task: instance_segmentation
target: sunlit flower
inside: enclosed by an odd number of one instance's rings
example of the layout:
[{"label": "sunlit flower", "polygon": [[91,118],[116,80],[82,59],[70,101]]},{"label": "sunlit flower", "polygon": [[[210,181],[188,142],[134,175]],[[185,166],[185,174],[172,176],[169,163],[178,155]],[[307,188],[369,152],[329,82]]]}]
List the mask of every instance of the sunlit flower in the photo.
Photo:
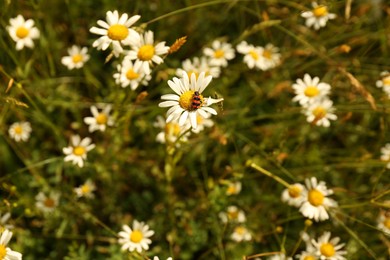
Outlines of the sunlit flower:
[{"label": "sunlit flower", "polygon": [[201,72],[204,72],[206,76],[211,76],[214,78],[218,78],[220,75],[220,67],[214,66],[209,65],[209,60],[205,57],[197,58],[199,57],[195,57],[192,59],[187,59],[182,62],[182,68],[178,68],[176,71],[176,76],[180,77],[184,74],[182,73],[187,73],[188,77],[190,78],[192,73],[194,73],[197,78]]},{"label": "sunlit flower", "polygon": [[331,233],[329,232],[324,232],[322,236],[319,237],[317,241],[313,239],[312,238],[312,243],[316,250],[316,255],[322,260],[345,260],[346,258],[342,256],[346,254],[347,252],[343,250],[339,250],[345,245],[344,243],[340,244],[339,245],[340,239],[339,237],[335,237],[331,239],[330,240]]},{"label": "sunlit flower", "polygon": [[116,83],[121,85],[124,88],[130,85],[131,89],[134,90],[141,84],[146,86],[151,78],[151,75],[145,73],[145,72],[142,66],[143,62],[139,60],[137,60],[133,63],[131,59],[127,56],[126,55],[122,62],[122,64],[117,65],[117,67],[118,73],[113,74],[115,79],[116,79]]},{"label": "sunlit flower", "polygon": [[300,207],[299,211],[303,214],[302,215],[310,219],[314,219],[316,222],[325,220],[330,218],[329,217],[327,210],[332,207],[336,207],[337,203],[332,199],[328,198],[329,195],[333,194],[333,190],[327,189],[325,182],[321,181],[319,183],[315,177],[305,180],[306,185],[306,189],[302,190],[302,195],[305,200]]},{"label": "sunlit flower", "polygon": [[271,69],[275,67],[280,64],[281,55],[279,52],[279,48],[278,48],[273,45],[269,43],[262,49],[262,59],[259,60],[262,62],[259,62],[259,68],[264,71]]},{"label": "sunlit flower", "polygon": [[223,223],[234,222],[239,223],[243,223],[247,220],[246,219],[244,211],[235,206],[229,206],[226,212],[220,212],[219,215],[220,218]]},{"label": "sunlit flower", "polygon": [[[156,141],[160,143],[175,144],[176,146],[180,146],[180,143],[186,142],[190,133],[188,130],[192,127],[191,126],[188,121],[188,123],[182,126],[181,126],[176,122],[169,122],[167,123],[165,119],[161,116],[158,116],[155,123],[154,122],[154,127],[161,128],[162,130],[161,132],[157,134],[156,139]],[[180,141],[178,140],[180,137]]]},{"label": "sunlit flower", "polygon": [[97,107],[96,106],[92,106],[91,105],[90,110],[93,116],[91,117],[86,117],[85,116],[84,121],[88,126],[89,124],[89,132],[93,132],[97,130],[101,131],[105,131],[107,126],[113,126],[114,124],[114,120],[110,114],[111,109],[111,105],[104,105],[106,106],[102,106],[102,110],[99,112]]},{"label": "sunlit flower", "polygon": [[390,143],[388,143],[383,147],[381,149],[381,155],[380,159],[385,162],[387,162],[386,167],[386,168],[390,169]]},{"label": "sunlit flower", "polygon": [[380,73],[381,79],[376,81],[376,85],[378,88],[382,88],[385,93],[390,97],[390,73],[388,71],[384,71]]},{"label": "sunlit flower", "polygon": [[324,5],[319,5],[315,2],[312,2],[312,5],[313,9],[309,11],[306,11],[301,14],[302,17],[306,19],[305,23],[308,28],[309,26],[309,28],[313,26],[316,31],[322,27],[325,27],[327,22],[332,19],[336,18],[336,14],[330,13],[328,11],[328,7]]},{"label": "sunlit flower", "polygon": [[90,56],[88,55],[88,51],[87,47],[82,47],[75,45],[72,46],[72,47],[68,49],[68,52],[69,56],[62,57],[61,62],[63,65],[67,66],[69,70],[71,70],[75,68],[78,69],[80,68],[89,60]]},{"label": "sunlit flower", "polygon": [[292,99],[294,102],[298,101],[300,105],[308,105],[317,102],[325,97],[330,93],[331,87],[329,84],[321,82],[318,77],[311,78],[310,74],[305,74],[303,79],[297,79],[296,83],[293,84],[292,87],[294,89],[296,96]]},{"label": "sunlit flower", "polygon": [[232,195],[236,195],[240,193],[242,186],[241,182],[237,181],[235,182],[229,182],[228,185],[226,192],[226,195],[230,196]]},{"label": "sunlit flower", "polygon": [[210,58],[210,65],[215,66],[219,66],[226,67],[228,64],[228,60],[230,60],[234,58],[235,57],[235,53],[233,48],[231,44],[216,40],[212,42],[211,48],[205,48],[203,52],[204,54]]},{"label": "sunlit flower", "polygon": [[390,236],[390,211],[386,212],[380,212],[379,216],[377,220],[377,225],[378,229],[382,230],[385,234]]},{"label": "sunlit flower", "polygon": [[127,225],[123,225],[123,231],[118,232],[119,238],[118,242],[122,245],[121,250],[127,250],[131,252],[135,250],[140,253],[144,250],[149,250],[149,245],[153,242],[149,238],[154,234],[154,230],[150,230],[148,225],[144,224],[144,222],[139,222],[135,219],[133,223],[133,228],[131,228]]},{"label": "sunlit flower", "polygon": [[134,23],[140,19],[140,15],[135,15],[129,18],[127,13],[125,13],[120,16],[117,10],[113,11],[108,11],[106,14],[106,21],[98,20],[97,24],[103,28],[94,27],[90,28],[90,32],[96,34],[101,35],[101,37],[93,42],[92,46],[97,48],[99,50],[106,50],[112,43],[114,55],[118,57],[123,51],[122,45],[130,45],[130,39],[134,37],[139,37],[138,33],[134,30],[130,28]]},{"label": "sunlit flower", "polygon": [[281,200],[282,198],[282,201],[287,203],[288,205],[296,207],[300,207],[301,205],[305,200],[305,199],[303,196],[303,192],[306,188],[301,184],[298,183],[290,185],[290,187],[284,190],[283,189]]},{"label": "sunlit flower", "polygon": [[82,197],[90,198],[90,199],[95,197],[93,196],[95,196],[93,192],[96,190],[96,187],[93,181],[89,179],[84,183],[84,184],[78,187],[74,188],[74,191],[79,198]]},{"label": "sunlit flower", "polygon": [[249,241],[253,238],[252,237],[250,233],[246,227],[240,225],[235,227],[233,232],[231,235],[231,239],[237,242],[248,241]]},{"label": "sunlit flower", "polygon": [[132,50],[128,51],[127,56],[132,60],[138,60],[142,62],[141,66],[143,71],[147,74],[151,74],[150,66],[152,63],[159,64],[163,63],[163,59],[162,56],[168,53],[169,46],[165,46],[165,42],[160,42],[157,44],[154,43],[154,35],[152,31],[148,31],[141,35],[138,34],[130,39]]},{"label": "sunlit flower", "polygon": [[18,252],[12,250],[8,247],[6,247],[10,240],[11,240],[12,236],[13,233],[7,229],[6,229],[1,232],[0,241],[0,259],[5,260],[21,260],[22,258],[22,254]]},{"label": "sunlit flower", "polygon": [[307,122],[317,126],[329,127],[330,125],[330,120],[336,120],[337,116],[333,113],[335,109],[333,106],[333,102],[328,99],[324,99],[322,100],[309,105],[305,108],[303,112],[305,113]]},{"label": "sunlit flower", "polygon": [[243,59],[244,61],[250,69],[256,68],[261,69],[263,66],[263,59],[264,61],[263,52],[263,48],[261,47],[256,47],[250,44],[249,44],[245,41],[244,41],[237,45],[237,51],[245,56],[244,57]]},{"label": "sunlit flower", "polygon": [[216,115],[218,112],[209,106],[215,103],[221,102],[223,99],[204,98],[202,93],[211,81],[213,77],[209,76],[206,77],[204,72],[201,72],[197,78],[194,73],[189,80],[187,73],[183,73],[183,77],[181,79],[174,77],[173,80],[169,80],[168,84],[176,94],[168,94],[161,96],[161,99],[166,100],[160,103],[158,107],[170,107],[167,113],[167,122],[175,121],[178,120],[180,126],[185,124],[189,117],[192,128],[197,128],[197,116],[200,115],[201,117],[208,118],[208,113]]},{"label": "sunlit flower", "polygon": [[15,122],[10,126],[8,131],[11,138],[15,140],[16,142],[23,141],[25,141],[24,142],[28,140],[30,136],[30,134],[32,130],[31,126],[29,122]]},{"label": "sunlit flower", "polygon": [[34,21],[31,19],[25,20],[23,16],[21,15],[16,16],[18,17],[12,18],[10,20],[10,26],[6,27],[11,37],[16,43],[16,50],[20,50],[24,48],[25,46],[29,48],[33,48],[34,44],[33,39],[35,39],[39,38],[40,33],[38,29],[34,26]]},{"label": "sunlit flower", "polygon": [[87,153],[95,147],[95,145],[90,143],[92,142],[91,138],[87,137],[81,140],[79,135],[73,135],[71,138],[71,145],[63,148],[63,152],[66,156],[63,161],[72,161],[72,163],[79,166],[79,167],[83,167],[84,166],[84,162],[87,158]]},{"label": "sunlit flower", "polygon": [[52,213],[59,204],[60,193],[53,191],[47,196],[44,194],[46,193],[40,192],[38,194],[35,198],[36,200],[36,207],[42,211],[44,213]]}]

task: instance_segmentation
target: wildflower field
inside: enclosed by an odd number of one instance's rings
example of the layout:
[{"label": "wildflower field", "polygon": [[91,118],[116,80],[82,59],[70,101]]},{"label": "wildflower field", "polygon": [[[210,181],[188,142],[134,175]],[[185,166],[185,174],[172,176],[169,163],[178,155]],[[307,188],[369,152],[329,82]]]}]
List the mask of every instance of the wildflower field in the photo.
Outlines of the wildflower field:
[{"label": "wildflower field", "polygon": [[390,3],[380,0],[310,1],[260,0],[109,1],[61,0],[1,0],[0,75],[0,260],[37,259],[63,259],[67,260],[110,259],[168,260],[207,259],[239,260],[278,259],[322,260],[389,259],[390,249]]}]

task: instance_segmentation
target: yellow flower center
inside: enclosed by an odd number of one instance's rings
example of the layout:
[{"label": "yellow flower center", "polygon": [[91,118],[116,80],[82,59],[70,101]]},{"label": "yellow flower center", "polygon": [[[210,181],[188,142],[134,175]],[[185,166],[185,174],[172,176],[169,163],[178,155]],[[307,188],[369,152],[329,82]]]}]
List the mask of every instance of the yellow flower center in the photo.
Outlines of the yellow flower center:
[{"label": "yellow flower center", "polygon": [[170,135],[179,136],[180,132],[180,126],[176,123],[170,122],[165,125],[165,133],[166,135]]},{"label": "yellow flower center", "polygon": [[83,186],[82,184],[81,190],[83,194],[86,194],[90,192],[91,190],[90,186],[86,184],[84,184]]},{"label": "yellow flower center", "polygon": [[383,85],[386,85],[384,86],[389,85],[390,85],[390,77],[386,77],[382,79]]},{"label": "yellow flower center", "polygon": [[[179,103],[179,105],[184,109],[190,111],[194,110],[193,106],[193,101],[194,91],[190,90],[189,90],[185,92],[180,96]],[[200,94],[199,93],[200,103],[203,104],[204,100],[202,95]]]},{"label": "yellow flower center", "polygon": [[18,125],[18,127],[17,125],[14,129],[15,133],[19,135],[23,133],[23,128],[22,127]]},{"label": "yellow flower center", "polygon": [[330,243],[325,243],[321,245],[320,250],[320,251],[322,255],[327,257],[331,257],[335,255],[335,250],[334,246]]},{"label": "yellow flower center", "polygon": [[312,205],[317,207],[318,206],[322,205],[324,200],[324,194],[319,191],[315,189],[313,189],[309,191],[308,196],[308,200]]},{"label": "yellow flower center", "polygon": [[232,194],[236,194],[237,190],[235,186],[234,185],[230,185],[227,190],[227,194],[232,195]]},{"label": "yellow flower center", "polygon": [[225,57],[224,56],[224,51],[219,49],[220,50],[216,50],[214,53],[214,57],[218,59],[219,58]]},{"label": "yellow flower center", "polygon": [[5,245],[0,245],[0,260],[3,260],[5,257],[7,253]]},{"label": "yellow flower center", "polygon": [[129,30],[126,26],[119,24],[113,24],[115,25],[111,25],[107,32],[107,36],[112,40],[121,41],[127,38],[128,34],[129,34]]},{"label": "yellow flower center", "polygon": [[259,58],[258,54],[253,50],[249,51],[249,53],[254,60],[258,60]]},{"label": "yellow flower center", "polygon": [[85,154],[86,153],[86,149],[84,147],[80,146],[76,146],[73,151],[73,154],[77,156],[81,156]]},{"label": "yellow flower center", "polygon": [[131,232],[130,237],[130,241],[134,243],[139,243],[143,238],[143,233],[138,230],[133,230],[135,231]]},{"label": "yellow flower center", "polygon": [[315,8],[314,8],[313,12],[314,16],[318,17],[322,17],[327,15],[328,11],[327,13],[327,7],[325,6],[319,6]]},{"label": "yellow flower center", "polygon": [[322,108],[324,107],[318,106],[320,107],[316,107],[312,112],[315,117],[316,121],[317,120],[321,119],[325,117],[327,112],[326,109]]},{"label": "yellow flower center", "polygon": [[96,123],[100,125],[105,125],[107,123],[108,119],[106,114],[104,113],[99,113],[96,118]]},{"label": "yellow flower center", "polygon": [[246,233],[246,231],[245,227],[239,226],[235,228],[235,232],[239,234],[240,235],[242,235]]},{"label": "yellow flower center", "polygon": [[384,221],[383,223],[386,228],[390,229],[390,217],[387,217]]},{"label": "yellow flower center", "polygon": [[313,256],[305,256],[303,260],[315,260],[317,259]]},{"label": "yellow flower center", "polygon": [[16,32],[16,36],[21,39],[22,39],[28,36],[29,32],[30,31],[26,28],[22,26],[21,26],[17,28]]},{"label": "yellow flower center", "polygon": [[229,211],[227,214],[229,219],[234,220],[236,220],[238,217],[238,213],[240,213],[236,210],[234,211]]},{"label": "yellow flower center", "polygon": [[272,59],[272,53],[268,50],[264,50],[262,54],[264,58],[265,57],[267,59]]},{"label": "yellow flower center", "polygon": [[73,63],[78,63],[82,61],[83,60],[83,56],[80,54],[76,54],[72,56],[72,59]]},{"label": "yellow flower center", "polygon": [[295,198],[299,197],[301,193],[301,189],[300,187],[295,185],[296,186],[290,186],[288,189],[288,193],[290,197]]},{"label": "yellow flower center", "polygon": [[319,93],[319,89],[315,86],[309,86],[305,88],[304,94],[308,97],[314,97],[318,95]]},{"label": "yellow flower center", "polygon": [[155,53],[155,49],[154,46],[150,45],[143,45],[139,50],[137,56],[140,60],[144,61],[148,61],[151,60]]},{"label": "yellow flower center", "polygon": [[55,202],[52,198],[49,198],[45,199],[45,200],[43,204],[45,205],[45,207],[52,208],[55,206]]},{"label": "yellow flower center", "polygon": [[138,78],[139,76],[138,72],[137,74],[132,68],[130,69],[126,72],[126,76],[128,80],[133,80]]}]

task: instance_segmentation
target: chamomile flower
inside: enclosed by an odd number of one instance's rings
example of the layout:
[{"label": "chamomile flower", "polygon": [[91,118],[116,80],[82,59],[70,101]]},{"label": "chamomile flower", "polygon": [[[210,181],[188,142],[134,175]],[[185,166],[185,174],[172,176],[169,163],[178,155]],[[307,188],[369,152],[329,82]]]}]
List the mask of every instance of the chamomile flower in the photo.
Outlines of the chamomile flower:
[{"label": "chamomile flower", "polygon": [[381,149],[381,155],[380,159],[385,162],[389,162],[386,164],[386,168],[390,169],[390,143],[388,143],[383,147]]},{"label": "chamomile flower", "polygon": [[232,195],[236,195],[240,193],[242,186],[241,182],[237,181],[233,182],[229,182],[227,185],[226,195],[230,196]]},{"label": "chamomile flower", "polygon": [[273,68],[280,64],[281,55],[279,52],[279,48],[278,48],[273,45],[269,43],[262,49],[262,59],[260,60],[259,67],[261,70],[265,71]]},{"label": "chamomile flower", "polygon": [[207,55],[210,59],[210,65],[214,66],[218,66],[225,67],[228,65],[228,60],[230,60],[234,58],[235,57],[235,53],[233,48],[231,44],[216,40],[212,42],[211,48],[205,48],[203,52],[206,57]]},{"label": "chamomile flower", "polygon": [[382,88],[385,93],[390,97],[390,73],[388,71],[384,71],[380,73],[381,79],[376,81],[376,85],[378,88]]},{"label": "chamomile flower", "polygon": [[120,86],[124,88],[130,86],[132,90],[134,90],[140,85],[147,85],[149,80],[151,79],[151,75],[145,73],[145,72],[142,66],[142,61],[138,60],[137,60],[133,63],[131,59],[127,56],[126,55],[124,59],[123,59],[122,63],[117,66],[118,73],[113,74],[115,79],[116,79],[116,83],[122,85]]},{"label": "chamomile flower", "polygon": [[127,250],[131,252],[135,250],[140,253],[144,250],[148,250],[149,246],[152,242],[150,238],[154,233],[154,231],[149,229],[148,225],[144,224],[144,222],[139,222],[135,219],[133,223],[133,228],[131,228],[127,225],[123,225],[123,230],[118,233],[119,237],[120,237],[118,241],[122,246],[121,249],[123,250]]},{"label": "chamomile flower", "polygon": [[320,29],[321,27],[325,27],[328,20],[334,19],[336,18],[336,14],[330,13],[328,11],[328,7],[324,5],[318,5],[316,2],[312,2],[312,5],[313,9],[309,11],[306,11],[301,14],[302,17],[306,19],[305,23],[308,28],[312,27],[316,30]]},{"label": "chamomile flower", "polygon": [[129,18],[128,14],[125,13],[120,16],[117,10],[114,11],[108,11],[106,14],[106,21],[100,20],[97,21],[97,24],[103,28],[94,27],[90,28],[90,32],[101,36],[100,38],[94,41],[92,46],[97,48],[99,50],[106,50],[112,43],[113,49],[113,53],[117,58],[123,51],[122,45],[130,45],[130,39],[134,37],[139,37],[138,33],[134,30],[130,28],[132,25],[140,19],[140,15],[135,15]]},{"label": "chamomile flower", "polygon": [[339,250],[345,245],[344,243],[340,244],[339,245],[340,239],[339,237],[335,237],[331,239],[330,240],[331,234],[330,232],[324,232],[323,235],[318,238],[318,240],[312,240],[312,243],[316,250],[316,255],[322,260],[346,260],[346,258],[342,256],[345,255],[347,252],[343,250]]},{"label": "chamomile flower", "polygon": [[233,222],[238,223],[244,223],[246,220],[245,214],[242,210],[235,206],[229,206],[226,212],[220,212],[219,215],[220,218],[223,223]]},{"label": "chamomile flower", "polygon": [[95,144],[91,144],[91,138],[87,137],[81,140],[80,136],[78,135],[73,135],[71,138],[71,145],[63,148],[63,152],[66,156],[63,161],[72,161],[72,163],[79,166],[80,168],[84,166],[84,162],[87,158],[87,153],[91,150],[95,148]]},{"label": "chamomile flower", "polygon": [[102,106],[102,110],[99,112],[98,108],[96,106],[92,106],[91,105],[90,110],[93,116],[91,117],[86,117],[85,116],[84,121],[88,126],[89,124],[89,132],[93,132],[97,130],[104,132],[105,131],[107,126],[113,126],[114,124],[114,120],[110,114],[111,109],[111,105],[104,105],[106,106]]},{"label": "chamomile flower", "polygon": [[[214,125],[214,121],[211,119],[211,114],[205,114],[205,117],[201,116],[198,113],[197,118],[197,128],[195,129],[191,129],[192,132],[197,134],[204,130],[206,127],[209,128],[213,126]],[[189,120],[188,118],[188,123],[190,123]]]},{"label": "chamomile flower", "polygon": [[187,73],[188,77],[190,78],[192,73],[194,73],[197,78],[201,72],[204,72],[206,76],[211,76],[214,78],[218,78],[220,75],[220,71],[221,73],[220,67],[215,66],[211,66],[208,59],[205,57],[195,57],[192,59],[187,59],[182,62],[182,68],[178,68],[176,71],[176,76],[180,77],[184,74],[182,73]]},{"label": "chamomile flower", "polygon": [[330,125],[330,120],[336,120],[337,116],[333,113],[335,109],[333,106],[333,102],[330,100],[326,98],[322,100],[309,105],[305,108],[303,112],[305,113],[307,122],[317,126],[329,127]]},{"label": "chamomile flower", "polygon": [[187,141],[190,134],[188,130],[192,127],[191,126],[188,121],[188,123],[182,126],[181,126],[176,122],[169,122],[167,123],[165,119],[161,116],[158,116],[155,123],[154,122],[154,127],[161,128],[162,130],[161,132],[157,134],[156,139],[157,142],[165,144],[175,144],[176,146],[180,146],[180,144]]},{"label": "chamomile flower", "polygon": [[250,69],[256,68],[261,69],[263,66],[263,59],[264,61],[263,52],[263,48],[258,46],[256,47],[250,44],[249,44],[245,41],[244,41],[237,45],[237,51],[240,53],[244,55],[243,61],[245,62]]},{"label": "chamomile flower", "polygon": [[197,116],[200,115],[201,117],[208,118],[208,114],[217,114],[216,110],[208,106],[220,102],[224,99],[205,98],[202,93],[212,80],[211,76],[206,77],[204,72],[200,73],[197,79],[194,73],[189,80],[187,73],[184,73],[181,79],[174,77],[173,80],[169,80],[168,84],[176,94],[168,94],[161,96],[161,100],[167,100],[160,103],[158,107],[170,107],[167,113],[167,122],[176,121],[177,119],[180,126],[184,125],[189,117],[192,128],[197,129]]},{"label": "chamomile flower", "polygon": [[299,102],[299,104],[303,106],[311,104],[325,97],[330,93],[331,87],[329,84],[321,82],[319,78],[317,77],[312,78],[309,74],[305,74],[303,79],[297,79],[296,83],[293,84],[292,87],[294,89],[296,96],[292,100],[295,102]]},{"label": "chamomile flower", "polygon": [[10,126],[8,131],[11,138],[13,139],[17,142],[22,141],[26,142],[29,138],[32,130],[31,126],[29,122],[15,122]]},{"label": "chamomile flower", "polygon": [[249,241],[253,238],[252,237],[250,233],[247,228],[241,225],[235,227],[233,232],[231,235],[231,239],[237,242],[248,241]]},{"label": "chamomile flower", "polygon": [[33,40],[39,38],[40,34],[39,30],[35,27],[34,26],[34,21],[31,19],[25,20],[23,16],[21,15],[16,16],[18,17],[12,18],[10,20],[10,26],[6,27],[11,37],[16,43],[16,50],[20,50],[24,48],[25,46],[29,48],[33,48],[34,44]]},{"label": "chamomile flower", "polygon": [[379,216],[377,220],[377,225],[378,229],[382,230],[386,235],[390,236],[390,211],[386,212],[380,212]]},{"label": "chamomile flower", "polygon": [[22,254],[18,252],[12,250],[8,247],[6,247],[10,240],[11,240],[13,233],[7,229],[1,231],[0,242],[0,259],[5,260],[21,260],[22,258]]},{"label": "chamomile flower", "polygon": [[90,199],[95,197],[93,196],[95,196],[93,192],[96,190],[96,187],[93,181],[89,179],[85,182],[85,183],[78,187],[74,188],[74,192],[75,192],[78,198],[83,197],[90,198]]},{"label": "chamomile flower", "polygon": [[90,56],[88,55],[88,51],[87,47],[82,47],[75,45],[74,45],[68,49],[68,52],[69,56],[62,57],[61,62],[64,66],[67,66],[69,70],[76,69],[74,68],[78,69],[80,68],[89,60]]},{"label": "chamomile flower", "polygon": [[314,177],[305,180],[306,185],[306,189],[302,190],[302,196],[304,197],[304,201],[301,205],[299,210],[302,214],[304,216],[310,219],[314,219],[316,222],[325,220],[329,219],[329,215],[327,211],[329,208],[337,206],[337,202],[332,199],[328,198],[329,194],[330,196],[334,192],[326,187],[326,183],[322,181],[318,182],[316,178]]},{"label": "chamomile flower", "polygon": [[292,258],[291,257],[287,257],[284,253],[279,253],[281,254],[277,254],[267,258],[267,260],[292,260]]},{"label": "chamomile flower", "polygon": [[41,192],[38,193],[35,198],[36,200],[36,207],[44,213],[50,213],[54,211],[55,209],[59,204],[60,193],[53,191],[51,192],[50,192],[48,196],[45,193]]},{"label": "chamomile flower", "polygon": [[282,201],[286,203],[291,206],[298,207],[302,206],[301,205],[305,200],[305,198],[303,196],[303,192],[306,188],[301,184],[298,183],[290,185],[290,187],[284,190],[281,197]]},{"label": "chamomile flower", "polygon": [[131,39],[130,39],[132,50],[128,51],[127,56],[132,60],[138,60],[142,62],[141,66],[143,71],[147,74],[151,74],[150,66],[152,63],[159,64],[163,63],[163,59],[162,56],[168,53],[169,46],[165,46],[165,42],[160,42],[155,45],[154,39],[154,35],[153,31],[148,31],[141,35],[137,34]]},{"label": "chamomile flower", "polygon": [[317,260],[318,258],[316,254],[316,249],[313,245],[311,241],[312,239],[306,232],[302,232],[301,235],[302,240],[304,241],[306,245],[306,249],[299,254],[295,255],[295,259],[296,258],[300,260]]}]

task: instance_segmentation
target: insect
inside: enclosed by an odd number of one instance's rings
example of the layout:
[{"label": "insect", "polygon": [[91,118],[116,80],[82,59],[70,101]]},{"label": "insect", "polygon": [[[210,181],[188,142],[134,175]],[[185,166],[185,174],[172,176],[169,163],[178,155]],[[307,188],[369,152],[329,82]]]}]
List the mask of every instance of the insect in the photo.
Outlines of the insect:
[{"label": "insect", "polygon": [[199,92],[197,91],[195,91],[193,95],[192,100],[191,106],[192,110],[195,110],[200,108],[203,102]]}]

